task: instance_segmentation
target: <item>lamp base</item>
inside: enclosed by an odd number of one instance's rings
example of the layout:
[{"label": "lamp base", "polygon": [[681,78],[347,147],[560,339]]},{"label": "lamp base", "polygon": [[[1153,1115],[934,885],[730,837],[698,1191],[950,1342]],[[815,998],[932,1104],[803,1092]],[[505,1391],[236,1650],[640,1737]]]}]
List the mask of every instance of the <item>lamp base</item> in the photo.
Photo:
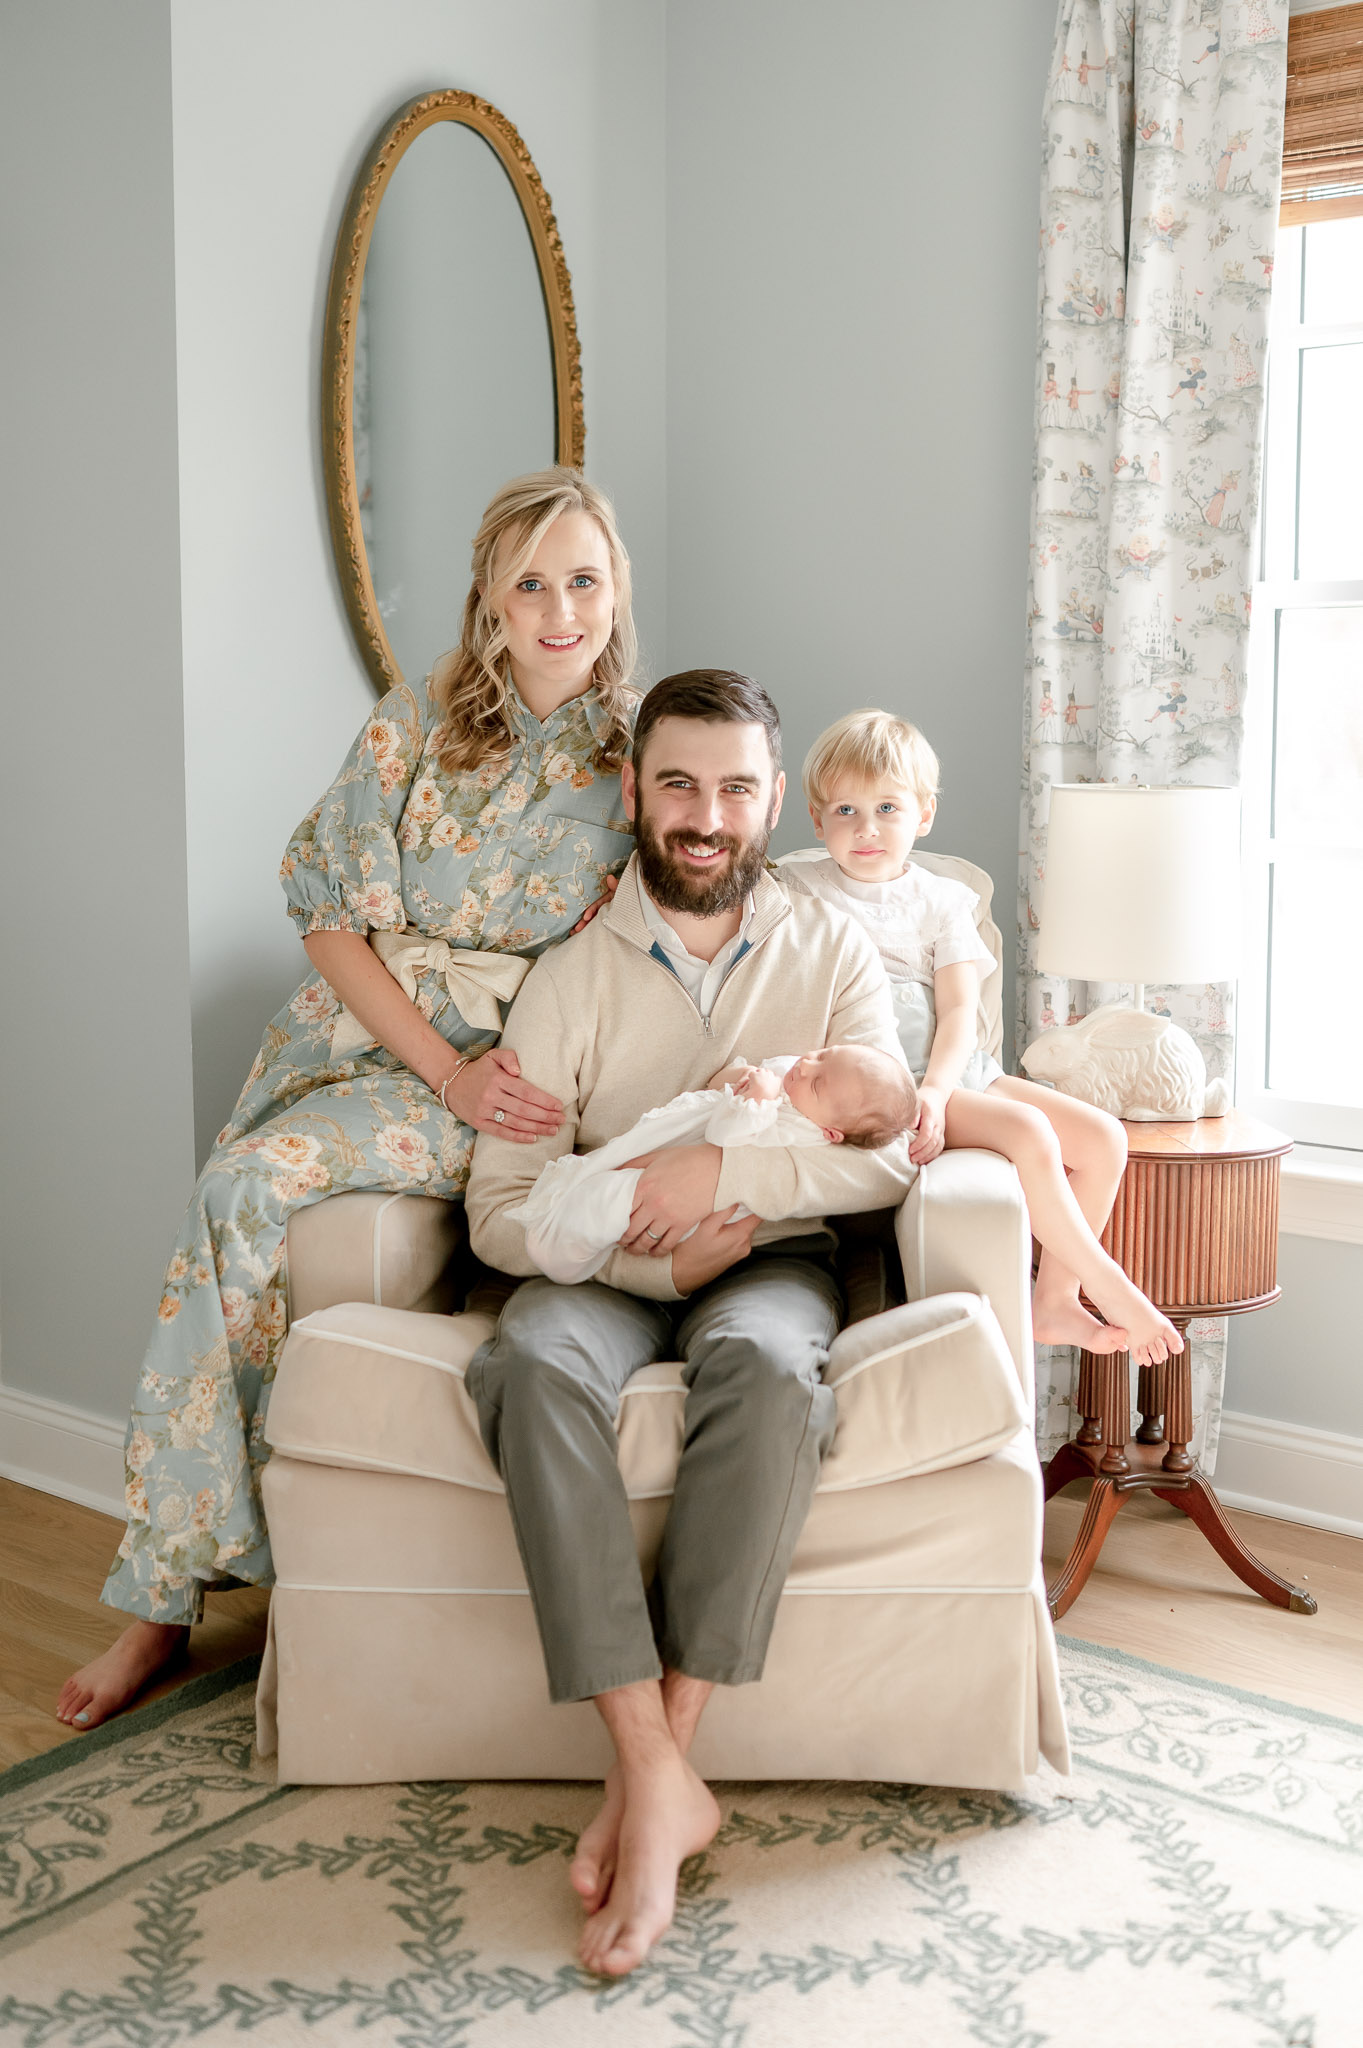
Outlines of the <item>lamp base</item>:
[{"label": "lamp base", "polygon": [[1205,1061],[1190,1034],[1167,1017],[1156,1016],[1119,1002],[1104,1004],[1074,1025],[1060,1026],[1042,1033],[1023,1053],[1020,1064],[1031,1079],[1052,1084],[1060,1091],[1132,1122],[1194,1121],[1201,1117],[1224,1115],[1230,1106],[1230,1093],[1224,1081],[1207,1081]]}]

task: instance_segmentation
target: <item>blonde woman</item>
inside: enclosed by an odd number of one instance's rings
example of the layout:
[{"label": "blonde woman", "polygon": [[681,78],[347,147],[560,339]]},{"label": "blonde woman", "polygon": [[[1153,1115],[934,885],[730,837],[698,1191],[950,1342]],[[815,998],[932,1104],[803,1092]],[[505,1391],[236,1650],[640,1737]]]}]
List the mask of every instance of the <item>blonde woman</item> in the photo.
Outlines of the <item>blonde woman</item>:
[{"label": "blonde woman", "polygon": [[[336,780],[289,841],[280,876],[313,970],[270,1025],[233,1115],[202,1172],[166,1274],[155,1332],[138,1381],[127,1443],[127,1530],[101,1598],[137,1618],[110,1650],[66,1682],[56,1715],[86,1730],[121,1709],[180,1648],[210,1586],[225,1579],[268,1585],[273,1573],[257,1482],[269,1452],[262,1432],[270,1384],[287,1325],[282,1254],[289,1215],[333,1193],[356,1190],[413,1191],[458,1200],[467,1182],[475,1131],[494,1130],[521,1144],[557,1130],[563,1109],[496,1046],[501,1014],[526,961],[569,933],[633,851],[619,786],[636,708],[629,566],[608,502],[570,468],[515,479],[492,500],[477,536],[460,643],[425,684],[396,686],[373,711]],[[468,955],[447,979],[448,951],[426,960],[425,940]]]}]

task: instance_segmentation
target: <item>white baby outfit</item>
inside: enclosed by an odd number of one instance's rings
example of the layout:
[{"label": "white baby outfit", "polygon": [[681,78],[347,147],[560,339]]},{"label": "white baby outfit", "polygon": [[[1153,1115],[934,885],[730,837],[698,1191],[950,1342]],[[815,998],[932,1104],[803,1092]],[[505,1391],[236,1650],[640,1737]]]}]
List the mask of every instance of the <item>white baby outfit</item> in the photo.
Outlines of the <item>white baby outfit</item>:
[{"label": "white baby outfit", "polygon": [[[781,880],[836,905],[862,925],[877,946],[890,979],[899,1039],[916,1082],[924,1078],[936,1026],[934,978],[936,970],[965,962],[978,964],[982,982],[997,966],[974,924],[980,898],[962,883],[910,864],[903,875],[885,882],[861,881],[846,876],[830,856],[817,861],[790,862],[781,867]],[[958,1085],[976,1090],[984,1090],[1004,1074],[1002,1067],[979,1047],[971,1054]]]},{"label": "white baby outfit", "polygon": [[[706,1142],[724,1147],[738,1145],[795,1147],[826,1143],[822,1128],[796,1109],[784,1093],[769,1102],[739,1096],[727,1085],[722,1089],[688,1091],[646,1114],[633,1127],[592,1152],[566,1155],[544,1167],[525,1201],[505,1210],[507,1218],[525,1225],[527,1251],[547,1278],[565,1285],[587,1280],[602,1268],[627,1230],[641,1169],[625,1167],[627,1161],[659,1148]],[[782,1077],[795,1063],[796,1055],[760,1061],[762,1069]]]}]

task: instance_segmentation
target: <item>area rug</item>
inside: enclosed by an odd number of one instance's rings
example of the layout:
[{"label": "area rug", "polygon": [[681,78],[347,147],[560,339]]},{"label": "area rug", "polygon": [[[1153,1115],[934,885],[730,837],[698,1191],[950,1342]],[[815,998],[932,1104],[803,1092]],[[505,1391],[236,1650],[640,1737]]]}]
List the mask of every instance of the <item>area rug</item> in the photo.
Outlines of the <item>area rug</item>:
[{"label": "area rug", "polygon": [[572,1964],[578,1918],[565,1863],[596,1802],[593,1788],[556,1783],[281,1789],[252,1747],[252,1666],[237,1666],[0,1777],[0,2040],[35,2048],[176,2048],[179,2043],[370,2043],[382,2048],[890,2048],[1186,2048],[1355,2048],[1363,2038],[1363,1728],[1062,1639],[1075,1775],[1040,1775],[1022,1796],[877,1784],[738,1785],[718,1788],[726,1822],[713,1847],[686,1867],[676,1925],[634,1977],[604,1988]]}]

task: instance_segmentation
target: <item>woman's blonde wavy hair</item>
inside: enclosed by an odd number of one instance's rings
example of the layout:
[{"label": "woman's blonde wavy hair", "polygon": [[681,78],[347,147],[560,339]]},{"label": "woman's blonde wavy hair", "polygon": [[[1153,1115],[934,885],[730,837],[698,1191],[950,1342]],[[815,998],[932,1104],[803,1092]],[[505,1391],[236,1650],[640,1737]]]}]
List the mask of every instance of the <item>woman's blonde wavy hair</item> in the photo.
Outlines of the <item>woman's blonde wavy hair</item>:
[{"label": "woman's blonde wavy hair", "polygon": [[606,538],[614,583],[615,609],[611,633],[592,674],[607,721],[593,759],[600,769],[616,773],[628,754],[636,692],[629,687],[637,659],[637,640],[632,618],[630,566],[609,500],[573,468],[560,465],[511,480],[497,492],[487,508],[473,544],[471,588],[465,604],[460,645],[437,661],[432,676],[435,703],[444,721],[437,757],[447,773],[463,772],[505,757],[515,738],[506,708],[511,675],[501,605],[506,592],[524,575],[547,529],[564,513],[583,512],[595,520]]}]

